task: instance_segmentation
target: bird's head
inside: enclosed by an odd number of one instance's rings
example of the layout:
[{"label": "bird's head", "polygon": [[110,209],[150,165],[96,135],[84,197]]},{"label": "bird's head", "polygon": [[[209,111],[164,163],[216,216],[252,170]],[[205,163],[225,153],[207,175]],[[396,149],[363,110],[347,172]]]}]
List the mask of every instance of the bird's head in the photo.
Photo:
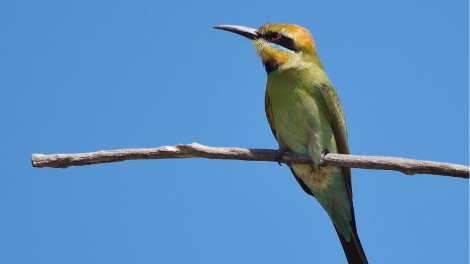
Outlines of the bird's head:
[{"label": "bird's head", "polygon": [[285,24],[277,24],[267,23],[260,27],[258,30],[241,26],[227,25],[214,26],[214,28],[229,31],[243,36],[252,40],[259,57],[261,58],[262,62],[265,66],[268,73],[281,67],[294,66],[307,62],[312,62],[323,68],[317,56],[315,44],[307,29],[297,25]]}]

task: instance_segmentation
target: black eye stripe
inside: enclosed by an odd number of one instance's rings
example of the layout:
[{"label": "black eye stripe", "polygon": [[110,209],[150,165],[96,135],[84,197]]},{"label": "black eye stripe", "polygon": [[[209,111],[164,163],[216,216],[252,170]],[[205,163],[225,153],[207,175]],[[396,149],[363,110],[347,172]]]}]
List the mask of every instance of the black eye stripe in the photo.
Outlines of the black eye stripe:
[{"label": "black eye stripe", "polygon": [[286,48],[294,51],[298,51],[299,50],[295,43],[291,38],[285,37],[280,37],[282,38],[278,41],[276,43]]},{"label": "black eye stripe", "polygon": [[263,38],[270,42],[272,42],[282,46],[290,50],[298,52],[299,50],[295,43],[292,39],[281,34],[281,37],[277,40],[273,40],[273,36],[278,33],[276,32],[272,33],[269,33],[263,36]]}]

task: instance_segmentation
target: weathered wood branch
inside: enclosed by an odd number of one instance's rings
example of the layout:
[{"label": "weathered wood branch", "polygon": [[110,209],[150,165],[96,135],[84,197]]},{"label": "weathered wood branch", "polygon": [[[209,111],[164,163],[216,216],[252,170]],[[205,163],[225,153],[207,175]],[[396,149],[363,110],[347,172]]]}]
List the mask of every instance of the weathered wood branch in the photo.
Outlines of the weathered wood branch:
[{"label": "weathered wood branch", "polygon": [[[65,168],[72,166],[78,166],[141,159],[158,159],[191,158],[223,159],[253,161],[264,161],[277,162],[278,150],[260,149],[253,149],[218,147],[210,147],[195,143],[190,144],[181,144],[174,146],[165,146],[149,149],[125,149],[72,154],[55,154],[51,155],[33,154],[31,160],[33,167],[42,167]],[[440,175],[464,178],[469,179],[469,167],[461,165],[446,163],[390,157],[349,155],[341,154],[330,154],[323,155],[322,159],[325,166],[341,166],[355,168],[383,170],[392,170],[399,171],[407,175],[422,174],[429,174]],[[288,151],[279,162],[289,164],[307,164],[312,161],[307,157],[302,157]]]}]

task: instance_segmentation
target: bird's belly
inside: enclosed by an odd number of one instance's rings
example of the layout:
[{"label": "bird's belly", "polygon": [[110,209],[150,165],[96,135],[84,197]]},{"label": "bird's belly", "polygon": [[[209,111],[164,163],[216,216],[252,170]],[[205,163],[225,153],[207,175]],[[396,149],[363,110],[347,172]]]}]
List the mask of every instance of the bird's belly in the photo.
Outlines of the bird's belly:
[{"label": "bird's belly", "polygon": [[291,167],[295,173],[309,188],[313,192],[314,196],[316,192],[319,192],[327,189],[331,186],[334,176],[338,174],[338,167],[331,166],[327,167],[322,167],[320,168],[315,165],[303,164],[292,164]]}]

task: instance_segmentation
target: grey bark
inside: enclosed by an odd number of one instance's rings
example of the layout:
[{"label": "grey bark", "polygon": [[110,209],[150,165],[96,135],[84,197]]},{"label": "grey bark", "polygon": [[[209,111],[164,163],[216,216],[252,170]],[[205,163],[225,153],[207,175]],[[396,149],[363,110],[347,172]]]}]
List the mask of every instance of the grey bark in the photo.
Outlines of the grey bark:
[{"label": "grey bark", "polygon": [[[196,143],[190,144],[179,144],[175,146],[164,146],[156,148],[124,149],[72,154],[54,154],[50,155],[36,154],[32,154],[31,161],[33,167],[42,167],[65,168],[72,166],[80,166],[101,163],[106,163],[140,159],[159,159],[192,158],[225,159],[234,160],[257,161],[264,161],[277,162],[279,153],[277,150],[261,149],[250,149],[230,147],[212,147],[206,146]],[[446,163],[390,157],[349,155],[343,154],[334,154],[330,153],[322,156],[323,165],[328,166],[341,166],[355,168],[383,170],[392,170],[399,171],[407,175],[422,174],[429,174],[449,176],[469,179],[469,167],[461,165]],[[311,160],[307,157],[302,157],[290,152],[286,152],[279,161],[286,164],[311,163]]]}]

